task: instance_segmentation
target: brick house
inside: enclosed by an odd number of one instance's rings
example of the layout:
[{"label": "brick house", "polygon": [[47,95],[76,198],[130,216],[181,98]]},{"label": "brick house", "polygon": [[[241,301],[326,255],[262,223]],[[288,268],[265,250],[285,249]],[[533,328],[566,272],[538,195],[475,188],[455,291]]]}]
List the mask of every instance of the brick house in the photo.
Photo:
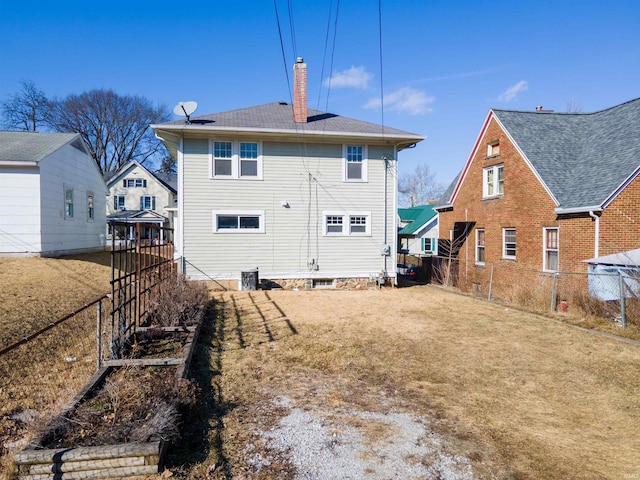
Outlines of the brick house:
[{"label": "brick house", "polygon": [[640,98],[601,111],[590,113],[555,113],[551,111],[513,111],[493,109],[488,114],[466,164],[438,204],[441,242],[451,246],[452,253],[477,272],[490,264],[504,265],[509,264],[539,271],[587,272],[586,259],[637,248],[640,242]]}]

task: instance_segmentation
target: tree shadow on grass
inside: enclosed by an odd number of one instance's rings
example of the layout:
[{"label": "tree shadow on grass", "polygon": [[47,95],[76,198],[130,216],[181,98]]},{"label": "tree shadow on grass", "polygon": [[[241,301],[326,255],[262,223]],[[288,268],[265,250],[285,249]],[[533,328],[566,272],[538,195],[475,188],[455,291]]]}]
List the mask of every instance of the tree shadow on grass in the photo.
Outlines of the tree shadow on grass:
[{"label": "tree shadow on grass", "polygon": [[211,300],[206,307],[195,353],[192,361],[190,378],[197,384],[199,400],[196,406],[182,413],[182,439],[168,448],[165,465],[169,470],[173,469],[188,470],[207,461],[216,462],[218,471],[223,470],[225,479],[232,479],[231,466],[224,453],[224,427],[223,418],[238,405],[224,400],[221,382],[223,346],[225,339],[225,322],[224,305]]}]

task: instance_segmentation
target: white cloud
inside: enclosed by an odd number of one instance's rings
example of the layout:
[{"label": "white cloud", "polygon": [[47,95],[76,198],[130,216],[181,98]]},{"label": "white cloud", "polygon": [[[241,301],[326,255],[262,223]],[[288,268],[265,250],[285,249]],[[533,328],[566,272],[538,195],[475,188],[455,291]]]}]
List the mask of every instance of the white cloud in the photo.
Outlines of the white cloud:
[{"label": "white cloud", "polygon": [[521,92],[528,90],[528,84],[526,81],[522,80],[515,85],[509,88],[498,97],[498,101],[508,102],[514,99]]},{"label": "white cloud", "polygon": [[332,77],[324,81],[324,85],[338,88],[347,87],[362,89],[367,88],[372,75],[367,72],[364,66],[357,67],[353,66],[345,71],[335,73]]},{"label": "white cloud", "polygon": [[[435,102],[435,97],[429,97],[422,91],[409,87],[405,87],[388,94],[384,96],[384,105],[386,109],[400,113],[407,113],[411,115],[416,115],[428,113],[432,111],[431,105]],[[382,101],[379,99],[370,99],[364,107],[372,109],[380,108]]]}]

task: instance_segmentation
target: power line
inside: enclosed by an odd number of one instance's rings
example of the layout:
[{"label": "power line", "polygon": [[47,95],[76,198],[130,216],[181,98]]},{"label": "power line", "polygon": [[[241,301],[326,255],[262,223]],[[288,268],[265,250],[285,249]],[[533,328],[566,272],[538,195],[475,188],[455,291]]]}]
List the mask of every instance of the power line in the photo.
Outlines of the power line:
[{"label": "power line", "polygon": [[281,48],[281,52],[283,60],[284,68],[287,81],[287,85],[289,93],[290,102],[292,102],[292,92],[290,79],[288,73],[288,67],[285,52],[281,26],[278,11],[277,4],[277,0],[274,0],[274,7],[276,18],[279,37]]},{"label": "power line", "polygon": [[379,31],[379,49],[380,83],[381,114],[381,118],[382,134],[384,138],[384,95],[383,72],[383,51],[382,44],[383,46],[382,35],[382,9],[381,0],[378,0]]}]

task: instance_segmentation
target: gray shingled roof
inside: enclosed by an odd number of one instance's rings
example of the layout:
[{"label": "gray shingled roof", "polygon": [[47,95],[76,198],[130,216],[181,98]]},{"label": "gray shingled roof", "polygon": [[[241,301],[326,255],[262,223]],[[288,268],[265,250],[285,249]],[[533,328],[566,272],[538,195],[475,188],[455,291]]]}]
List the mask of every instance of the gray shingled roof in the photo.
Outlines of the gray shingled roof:
[{"label": "gray shingled roof", "polygon": [[80,139],[80,135],[76,133],[49,133],[14,131],[0,131],[0,161],[7,162],[39,162],[63,146]]},{"label": "gray shingled roof", "polygon": [[293,120],[292,105],[285,102],[276,102],[258,106],[199,116],[191,118],[191,125],[185,125],[185,119],[151,126],[155,129],[169,129],[178,128],[187,130],[234,130],[259,131],[272,133],[307,134],[331,134],[344,136],[353,135],[377,137],[385,136],[404,140],[410,143],[417,143],[425,137],[389,127],[344,117],[334,114],[308,109],[308,123],[298,123]]},{"label": "gray shingled roof", "polygon": [[493,109],[495,116],[525,155],[558,202],[560,209],[578,209],[583,207],[602,206],[631,175],[635,174],[640,166],[640,98],[598,112],[590,113],[556,113],[513,111]]}]

